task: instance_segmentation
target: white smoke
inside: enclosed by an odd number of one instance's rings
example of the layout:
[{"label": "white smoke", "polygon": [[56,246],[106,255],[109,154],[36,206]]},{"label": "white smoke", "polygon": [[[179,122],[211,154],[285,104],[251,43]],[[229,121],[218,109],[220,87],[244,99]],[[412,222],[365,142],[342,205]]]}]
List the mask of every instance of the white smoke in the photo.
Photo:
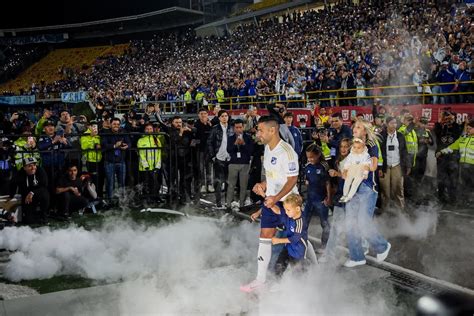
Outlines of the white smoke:
[{"label": "white smoke", "polygon": [[13,281],[48,278],[57,275],[76,275],[87,278],[112,282],[121,280],[119,306],[121,314],[202,314],[209,315],[229,313],[234,314],[332,314],[336,315],[359,314],[390,314],[388,306],[394,306],[393,290],[389,287],[389,293],[379,294],[380,284],[363,289],[364,278],[359,275],[357,270],[343,271],[330,265],[315,265],[309,272],[302,275],[285,274],[277,293],[265,292],[258,299],[241,292],[239,286],[255,278],[259,226],[255,224],[184,218],[177,222],[161,226],[142,226],[120,221],[111,221],[101,228],[90,231],[76,227],[54,230],[47,228],[33,230],[27,227],[9,228],[0,231],[0,247],[15,251],[4,273],[6,278]]},{"label": "white smoke", "polygon": [[34,230],[28,227],[8,228],[0,231],[0,248],[16,251],[11,257],[4,274],[10,281],[18,281],[26,279],[42,279],[62,274],[77,275],[87,278],[112,281],[131,278],[138,275],[180,273],[176,268],[177,263],[185,270],[198,270],[210,265],[223,265],[241,261],[251,253],[255,253],[255,245],[257,226],[245,222],[235,228],[228,228],[228,231],[240,230],[229,238],[220,223],[207,220],[185,219],[171,225],[159,227],[153,226],[149,227],[133,225],[122,222],[113,222],[98,230],[88,231],[82,228],[72,227],[66,229],[52,230],[45,228]]},{"label": "white smoke", "polygon": [[388,216],[383,216],[376,219],[378,228],[386,238],[399,237],[408,237],[414,240],[425,240],[428,236],[436,234],[436,232],[438,221],[438,216],[437,212],[433,210],[433,207],[429,207],[425,209],[420,209],[413,211],[409,214],[398,210],[393,212]]}]

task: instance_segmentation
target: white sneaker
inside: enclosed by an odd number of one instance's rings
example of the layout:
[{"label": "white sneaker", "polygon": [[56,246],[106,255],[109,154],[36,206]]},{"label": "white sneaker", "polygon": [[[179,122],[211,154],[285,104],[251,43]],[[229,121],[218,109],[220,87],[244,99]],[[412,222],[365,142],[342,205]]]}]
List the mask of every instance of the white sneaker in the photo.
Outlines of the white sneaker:
[{"label": "white sneaker", "polygon": [[317,254],[324,254],[325,252],[325,248],[318,248],[316,251]]},{"label": "white sneaker", "polygon": [[340,204],[341,203],[345,203],[347,201],[347,197],[343,196],[339,199]]},{"label": "white sneaker", "polygon": [[240,206],[239,202],[235,201],[232,201],[230,204],[231,209],[234,210],[234,209],[238,210],[240,207]]},{"label": "white sneaker", "polygon": [[244,203],[244,206],[247,206],[252,204],[252,202],[250,198],[248,197],[247,197]]},{"label": "white sneaker", "polygon": [[324,254],[317,259],[318,263],[327,263],[328,261],[328,256]]},{"label": "white sneaker", "polygon": [[366,260],[365,259],[360,261],[347,260],[343,265],[345,267],[350,268],[362,265],[364,265],[366,264]]},{"label": "white sneaker", "polygon": [[254,280],[248,284],[240,286],[240,290],[247,293],[253,292],[253,291],[261,289],[264,287],[265,283],[257,280]]},{"label": "white sneaker", "polygon": [[207,190],[207,191],[211,193],[215,192],[214,187],[212,185],[208,185]]},{"label": "white sneaker", "polygon": [[204,185],[202,185],[200,191],[202,193],[206,193],[206,186]]},{"label": "white sneaker", "polygon": [[387,243],[387,248],[383,253],[377,254],[376,260],[379,262],[383,262],[387,257],[391,248],[391,244],[389,243]]}]

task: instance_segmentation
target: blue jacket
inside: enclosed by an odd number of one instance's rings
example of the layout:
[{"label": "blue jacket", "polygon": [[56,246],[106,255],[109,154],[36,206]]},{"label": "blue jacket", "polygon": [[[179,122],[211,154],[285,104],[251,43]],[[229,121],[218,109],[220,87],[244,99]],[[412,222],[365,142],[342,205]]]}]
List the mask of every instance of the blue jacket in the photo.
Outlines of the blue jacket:
[{"label": "blue jacket", "polygon": [[50,137],[46,135],[42,135],[39,139],[38,143],[38,147],[41,156],[42,166],[50,167],[54,166],[59,167],[63,167],[65,160],[66,153],[65,155],[64,149],[71,148],[71,144],[66,137],[67,143],[68,144],[58,143],[53,144],[53,140],[56,135]]},{"label": "blue jacket", "polygon": [[111,163],[121,162],[125,162],[126,158],[126,154],[128,150],[123,150],[119,148],[114,148],[114,145],[119,141],[127,143],[129,150],[131,147],[131,142],[129,137],[118,133],[114,133],[110,132],[101,136],[101,146],[104,153],[104,161]]},{"label": "blue jacket", "polygon": [[285,237],[289,239],[290,243],[284,245],[287,249],[290,256],[295,259],[300,260],[305,258],[307,248],[308,230],[308,225],[306,221],[304,215],[299,218],[295,219],[288,217],[283,208],[284,207],[280,207],[280,222],[284,225],[285,229],[284,233]]},{"label": "blue jacket", "polygon": [[[455,73],[454,68],[450,67],[446,69],[443,69],[438,73],[437,78],[438,82],[441,83],[454,82],[455,80]],[[454,87],[454,84],[450,84],[446,85],[441,85],[441,91],[444,93],[448,93],[452,91]]]},{"label": "blue jacket", "polygon": [[[227,138],[227,151],[230,156],[230,164],[249,164],[253,153],[254,146],[254,142],[249,134],[243,133],[243,139],[245,143],[244,145],[234,145],[238,135],[235,134]],[[238,154],[240,151],[240,158],[238,158]]]},{"label": "blue jacket", "polygon": [[295,145],[294,148],[295,152],[299,155],[298,156],[301,154],[303,147],[303,141],[301,133],[297,127],[293,126],[289,126],[288,128],[290,131],[293,137]]},{"label": "blue jacket", "polygon": [[471,79],[470,73],[466,70],[463,70],[459,69],[456,71],[455,78],[456,80],[460,81],[459,86],[464,88],[469,86],[469,83],[461,83],[464,81],[470,81]]},{"label": "blue jacket", "polygon": [[307,164],[305,171],[305,178],[308,182],[307,189],[307,196],[308,200],[315,202],[319,202],[324,200],[327,196],[326,184],[329,182],[329,175],[327,169],[320,163],[314,164],[316,165],[311,164]]}]

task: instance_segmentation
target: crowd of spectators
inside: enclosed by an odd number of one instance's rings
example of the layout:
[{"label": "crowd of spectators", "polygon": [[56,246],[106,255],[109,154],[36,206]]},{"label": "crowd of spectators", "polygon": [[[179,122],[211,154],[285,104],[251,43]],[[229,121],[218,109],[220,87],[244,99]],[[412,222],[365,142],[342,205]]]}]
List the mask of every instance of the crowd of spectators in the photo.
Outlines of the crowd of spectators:
[{"label": "crowd of spectators", "polygon": [[[384,95],[416,95],[422,92],[435,94],[439,93],[472,91],[472,84],[461,82],[471,80],[473,52],[471,48],[474,32],[470,10],[461,10],[454,6],[442,6],[429,1],[387,1],[383,6],[362,1],[360,5],[342,3],[317,11],[295,12],[242,25],[223,37],[198,38],[192,30],[156,34],[152,40],[132,40],[130,48],[123,56],[110,56],[97,61],[91,72],[78,72],[63,80],[42,87],[36,82],[36,91],[47,93],[66,91],[88,90],[96,104],[112,107],[121,103],[129,104],[144,101],[194,100],[200,102],[204,99],[218,99],[219,103],[226,103],[233,96],[236,103],[275,93],[283,94],[281,99],[302,98],[305,92],[314,98],[323,98],[322,107],[335,105],[334,97],[346,98],[339,101],[339,105],[365,105],[373,99],[362,98]],[[466,102],[471,99],[469,95],[440,97],[436,95],[424,101],[436,103]],[[438,83],[457,82],[456,84],[410,87],[391,89],[378,89],[382,86],[414,85]],[[420,102],[417,97],[391,98],[386,101],[400,104]],[[342,89],[338,92],[313,93],[318,91]],[[200,107],[193,105],[194,112]]]},{"label": "crowd of spectators", "polygon": [[[15,78],[18,74],[40,58],[44,56],[47,51],[46,47],[42,46],[34,45],[0,45],[0,83],[2,83]],[[3,92],[3,94],[9,94],[7,93]]]},{"label": "crowd of spectators", "polygon": [[[260,198],[250,191],[254,184],[261,181],[263,146],[259,141],[256,128],[259,117],[256,108],[250,108],[244,116],[232,118],[225,110],[217,109],[211,120],[207,109],[201,108],[197,119],[184,120],[179,115],[164,120],[158,105],[149,104],[144,115],[131,112],[122,119],[111,116],[102,117],[99,121],[89,121],[83,116],[73,116],[65,109],[56,112],[47,107],[35,123],[14,113],[10,118],[4,118],[0,125],[4,133],[0,150],[1,195],[14,195],[18,186],[23,202],[45,204],[40,207],[42,213],[54,208],[57,215],[67,218],[70,213],[98,203],[104,207],[124,196],[134,187],[137,191],[139,200],[154,206],[166,200],[183,204],[198,203],[202,194],[215,194],[216,209],[241,207],[257,202]],[[407,208],[406,200],[417,203],[423,199],[432,199],[437,195],[441,203],[472,203],[474,185],[472,181],[474,144],[474,120],[466,121],[463,126],[455,122],[455,116],[449,108],[444,109],[433,130],[428,129],[426,117],[415,120],[407,108],[397,117],[373,107],[377,112],[372,129],[377,135],[379,150],[379,170],[376,183],[380,186],[380,210],[395,209],[403,210]],[[342,174],[337,165],[348,153],[352,137],[351,126],[344,125],[340,112],[329,116],[322,111],[314,118],[314,128],[295,128],[293,113],[282,104],[268,105],[269,114],[278,118],[282,138],[292,146],[299,156],[302,171],[310,154],[317,156],[328,178],[317,184],[331,184],[322,198],[328,207],[339,200],[337,181],[328,179]],[[306,187],[304,172],[299,183],[300,189]],[[364,121],[363,117],[356,117],[353,122]],[[34,190],[41,183],[41,190],[36,194]],[[36,210],[27,205],[29,212]],[[304,154],[311,147],[311,152]]]}]

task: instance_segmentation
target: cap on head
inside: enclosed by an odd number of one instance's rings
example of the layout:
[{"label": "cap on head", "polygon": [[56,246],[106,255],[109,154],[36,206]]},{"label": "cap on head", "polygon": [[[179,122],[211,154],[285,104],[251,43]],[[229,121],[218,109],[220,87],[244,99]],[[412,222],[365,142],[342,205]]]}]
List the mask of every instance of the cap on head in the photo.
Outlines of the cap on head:
[{"label": "cap on head", "polygon": [[24,158],[23,161],[24,165],[36,164],[37,162],[36,158],[32,157],[26,157],[28,158]]}]

